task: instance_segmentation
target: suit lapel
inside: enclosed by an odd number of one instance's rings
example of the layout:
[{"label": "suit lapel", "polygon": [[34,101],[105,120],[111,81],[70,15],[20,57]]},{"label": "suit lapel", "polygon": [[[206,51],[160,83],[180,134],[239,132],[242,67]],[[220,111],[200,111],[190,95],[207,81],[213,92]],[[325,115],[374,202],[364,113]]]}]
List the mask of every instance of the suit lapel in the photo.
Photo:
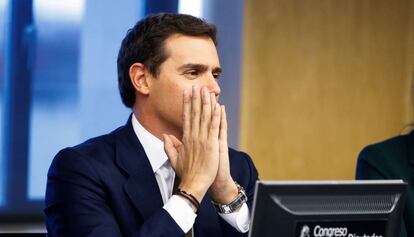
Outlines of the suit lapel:
[{"label": "suit lapel", "polygon": [[118,166],[128,174],[128,178],[124,186],[124,190],[143,217],[145,219],[149,218],[152,214],[163,206],[163,203],[159,188],[157,183],[151,166],[143,148],[132,127],[131,116],[125,126],[116,131],[116,161]]}]

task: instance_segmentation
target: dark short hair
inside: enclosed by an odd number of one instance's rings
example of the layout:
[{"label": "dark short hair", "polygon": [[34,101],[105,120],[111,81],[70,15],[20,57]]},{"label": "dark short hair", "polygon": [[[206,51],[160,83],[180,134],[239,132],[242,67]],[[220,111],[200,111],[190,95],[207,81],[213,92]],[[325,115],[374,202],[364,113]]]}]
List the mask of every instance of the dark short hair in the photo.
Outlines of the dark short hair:
[{"label": "dark short hair", "polygon": [[122,101],[126,107],[132,107],[135,102],[135,90],[131,82],[129,75],[129,69],[131,65],[137,62],[142,63],[154,77],[158,77],[160,65],[169,57],[164,49],[164,43],[167,38],[174,34],[180,34],[190,36],[203,36],[211,38],[216,45],[216,27],[199,18],[190,15],[167,13],[162,13],[155,15],[150,15],[135,24],[133,28],[129,29],[125,37],[122,42],[119,52],[117,61],[118,73],[118,85]]}]

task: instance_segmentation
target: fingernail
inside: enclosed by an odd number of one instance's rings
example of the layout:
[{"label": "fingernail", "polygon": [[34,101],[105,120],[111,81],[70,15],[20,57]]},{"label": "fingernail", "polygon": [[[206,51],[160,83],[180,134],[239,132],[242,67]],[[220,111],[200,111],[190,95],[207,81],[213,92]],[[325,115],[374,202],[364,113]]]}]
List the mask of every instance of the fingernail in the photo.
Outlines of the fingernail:
[{"label": "fingernail", "polygon": [[218,103],[216,103],[215,109],[218,110],[220,108],[220,104]]}]

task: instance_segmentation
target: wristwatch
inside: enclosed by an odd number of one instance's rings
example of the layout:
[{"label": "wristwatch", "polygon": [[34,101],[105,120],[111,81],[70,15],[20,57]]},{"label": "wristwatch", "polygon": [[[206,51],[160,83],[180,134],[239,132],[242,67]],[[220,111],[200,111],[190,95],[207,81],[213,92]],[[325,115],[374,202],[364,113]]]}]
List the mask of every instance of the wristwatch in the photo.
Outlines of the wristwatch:
[{"label": "wristwatch", "polygon": [[240,208],[243,204],[247,202],[248,199],[245,192],[244,188],[240,186],[236,181],[235,183],[238,189],[238,194],[233,201],[232,201],[228,204],[220,204],[212,201],[212,203],[217,212],[225,214],[229,214]]}]

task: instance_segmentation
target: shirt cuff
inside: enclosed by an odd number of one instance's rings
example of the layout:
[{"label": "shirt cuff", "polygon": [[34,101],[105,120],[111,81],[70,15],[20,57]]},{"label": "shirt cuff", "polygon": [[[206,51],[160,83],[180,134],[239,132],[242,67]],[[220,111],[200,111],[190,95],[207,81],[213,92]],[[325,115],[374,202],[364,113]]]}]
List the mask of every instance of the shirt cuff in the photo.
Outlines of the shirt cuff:
[{"label": "shirt cuff", "polygon": [[242,233],[246,233],[249,229],[249,209],[246,203],[245,202],[237,212],[230,213],[228,214],[218,213],[220,217],[222,217],[226,222],[232,226],[237,230]]},{"label": "shirt cuff", "polygon": [[167,211],[177,224],[183,231],[185,233],[189,232],[193,225],[194,225],[195,219],[197,215],[195,214],[193,210],[187,202],[180,197],[176,195],[172,195],[172,197],[164,204],[163,208]]}]

